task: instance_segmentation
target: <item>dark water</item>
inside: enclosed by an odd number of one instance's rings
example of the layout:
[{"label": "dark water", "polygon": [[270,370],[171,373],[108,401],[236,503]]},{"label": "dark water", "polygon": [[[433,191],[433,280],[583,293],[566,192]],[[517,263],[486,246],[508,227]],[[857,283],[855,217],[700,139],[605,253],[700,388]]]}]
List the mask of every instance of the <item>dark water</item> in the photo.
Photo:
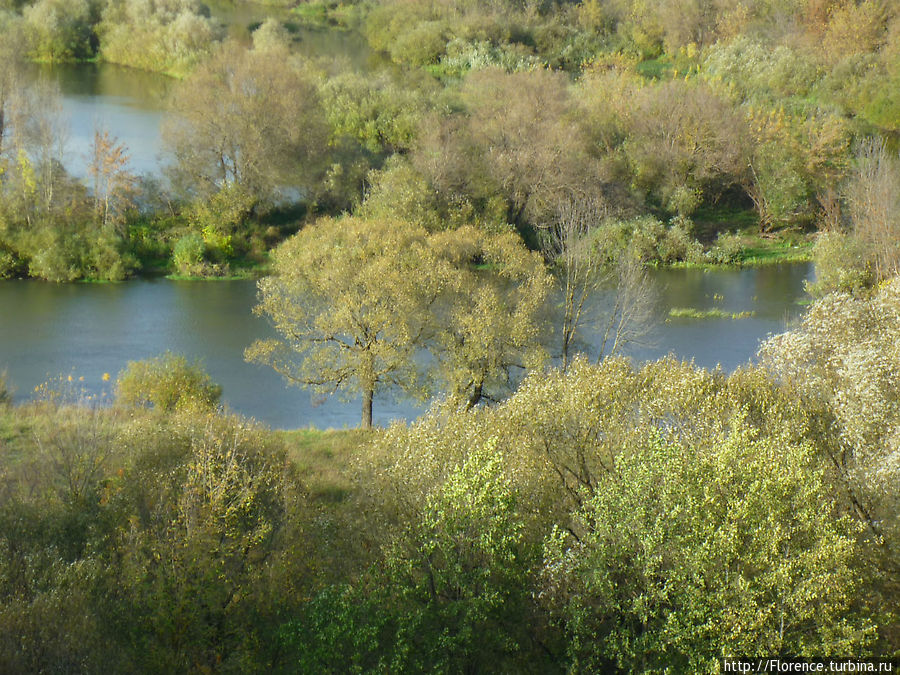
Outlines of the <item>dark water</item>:
[{"label": "dark water", "polygon": [[[360,416],[360,401],[342,402],[336,398],[316,402],[307,391],[288,386],[272,370],[243,362],[243,351],[255,338],[270,335],[268,324],[250,313],[255,301],[255,285],[251,282],[177,282],[160,280],[98,285],[55,285],[31,281],[0,282],[0,370],[6,369],[19,399],[31,398],[35,387],[50,378],[70,375],[92,394],[111,389],[102,379],[104,372],[114,376],[128,361],[147,358],[169,350],[203,360],[213,379],[224,387],[224,401],[234,410],[278,428],[356,426]],[[787,321],[803,309],[796,302],[803,297],[802,281],[812,272],[809,265],[787,265],[755,269],[726,271],[666,270],[653,273],[660,293],[659,324],[653,336],[656,346],[633,350],[635,358],[654,358],[669,353],[696,360],[697,365],[732,369],[753,358],[761,338],[784,329]],[[755,317],[746,319],[664,319],[671,307],[720,308],[729,311],[756,311]],[[422,408],[381,398],[375,402],[375,421],[383,425],[391,419],[416,417]]]}]

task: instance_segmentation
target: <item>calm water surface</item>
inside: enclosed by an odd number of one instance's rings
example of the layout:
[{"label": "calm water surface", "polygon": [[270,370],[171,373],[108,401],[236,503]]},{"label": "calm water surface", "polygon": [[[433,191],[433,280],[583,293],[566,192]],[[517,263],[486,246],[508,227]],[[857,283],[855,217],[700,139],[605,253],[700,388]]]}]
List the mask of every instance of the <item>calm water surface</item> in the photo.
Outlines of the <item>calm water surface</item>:
[{"label": "calm water surface", "polygon": [[[160,132],[169,93],[178,82],[164,75],[106,63],[86,63],[34,66],[30,71],[32,79],[44,78],[58,83],[62,96],[62,112],[69,126],[64,165],[76,177],[85,177],[95,129],[104,129],[128,147],[130,158],[130,170],[137,174],[162,174],[163,165]],[[295,27],[294,51],[308,58],[319,60],[327,69],[332,61],[336,67],[368,71],[387,66],[386,58],[371,50],[363,37],[353,32]],[[254,28],[267,16],[274,16],[286,22],[290,21],[290,14],[286,10],[259,5],[220,0],[206,3],[211,7],[212,15],[227,26],[230,36],[240,41],[249,42],[250,27]]]},{"label": "calm water surface", "polygon": [[[250,314],[257,295],[254,282],[177,282],[161,280],[108,284],[55,285],[32,281],[0,282],[0,370],[6,369],[19,399],[29,398],[38,384],[58,376],[84,377],[84,388],[95,394],[111,387],[102,381],[103,372],[114,375],[131,360],[148,358],[169,350],[202,360],[213,378],[224,387],[224,400],[233,410],[279,428],[356,426],[360,417],[360,401],[342,402],[336,398],[317,400],[304,390],[289,386],[270,369],[243,362],[243,351],[254,339],[272,334],[266,322]],[[652,339],[655,345],[632,350],[636,359],[657,358],[668,353],[695,360],[699,366],[733,368],[752,359],[762,338],[784,329],[787,321],[801,313],[802,283],[811,273],[810,265],[784,265],[755,269],[706,272],[694,270],[666,270],[653,273],[660,293],[659,323]],[[720,308],[729,311],[756,311],[754,318],[738,320],[665,319],[671,307]],[[378,424],[417,416],[422,408],[383,397],[375,402],[375,417]]]},{"label": "calm water surface", "polygon": [[[250,314],[256,295],[253,282],[194,283],[163,281],[136,281],[118,285],[53,285],[30,281],[0,282],[0,370],[6,369],[20,399],[29,398],[38,384],[61,375],[84,379],[84,388],[96,395],[111,386],[101,380],[104,373],[116,374],[129,360],[144,359],[169,350],[203,360],[213,379],[224,386],[224,400],[234,410],[280,428],[356,426],[360,414],[358,401],[316,400],[305,391],[288,387],[272,370],[243,363],[242,352],[255,338],[270,335],[268,324]],[[812,273],[809,265],[791,265],[756,269],[723,271],[667,270],[652,273],[660,296],[657,327],[646,345],[631,350],[636,359],[653,359],[671,353],[710,368],[720,364],[729,370],[751,359],[765,335],[782,331],[790,319],[801,311],[802,281]],[[129,147],[132,172],[160,174],[162,168],[160,134],[167,98],[176,81],[164,76],[109,64],[34,67],[33,78],[55,78],[63,95],[63,112],[70,124],[66,165],[76,176],[84,176],[95,128],[104,128]],[[368,48],[361,36],[350,33],[299,29],[296,50],[307,57],[339,61],[362,71],[384,66],[384,60]],[[210,3],[213,15],[228,25],[232,38],[248,40],[250,27],[278,10],[241,3],[216,0]],[[728,312],[755,311],[754,318],[739,320],[665,319],[671,307],[718,308]],[[383,398],[375,403],[377,423],[419,415],[421,408]],[[595,351],[596,336],[587,335],[586,351]]]}]

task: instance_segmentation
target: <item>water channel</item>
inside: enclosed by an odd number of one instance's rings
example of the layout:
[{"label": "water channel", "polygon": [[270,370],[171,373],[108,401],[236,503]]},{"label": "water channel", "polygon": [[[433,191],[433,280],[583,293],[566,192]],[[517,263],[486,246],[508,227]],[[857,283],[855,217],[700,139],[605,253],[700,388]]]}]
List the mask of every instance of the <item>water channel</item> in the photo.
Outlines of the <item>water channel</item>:
[{"label": "water channel", "polygon": [[[128,148],[130,160],[129,167],[134,174],[161,174],[165,162],[160,134],[169,94],[178,81],[161,74],[101,62],[75,64],[35,65],[29,70],[33,82],[42,79],[58,84],[61,97],[61,112],[68,129],[63,163],[74,176],[85,177],[95,129],[105,129]],[[388,59],[371,49],[360,34],[346,31],[308,28],[292,24],[287,10],[250,3],[232,2],[228,0],[212,0],[205,3],[211,8],[212,16],[225,25],[230,38],[245,43],[250,42],[250,32],[268,16],[274,16],[291,25],[293,39],[292,48],[295,53],[318,62],[320,67],[328,73],[333,68],[371,71],[388,66]]]},{"label": "water channel", "polygon": [[[131,360],[148,358],[169,350],[203,360],[212,378],[224,386],[224,400],[231,409],[279,428],[355,426],[359,418],[359,401],[317,400],[305,391],[288,387],[273,371],[243,362],[243,350],[256,338],[271,334],[267,323],[251,314],[256,292],[253,282],[191,283],[144,279],[123,284],[61,286],[31,281],[0,282],[0,372],[5,369],[20,401],[32,397],[35,387],[51,378],[70,376],[90,394],[110,393],[112,384],[103,379],[104,372],[113,376]],[[652,273],[660,296],[657,327],[646,345],[631,348],[631,355],[640,361],[671,353],[704,366],[732,369],[754,357],[761,338],[784,329],[790,319],[800,313],[804,279],[812,273],[809,265],[787,265],[755,269],[702,272],[698,270],[657,270]],[[103,127],[129,147],[132,172],[159,174],[164,161],[161,156],[160,133],[168,95],[176,81],[161,75],[103,63],[48,67],[34,66],[33,77],[54,79],[61,89],[63,114],[71,126],[65,162],[72,174],[83,176],[95,127]],[[295,49],[309,58],[339,59],[354,69],[371,70],[384,65],[359,36],[350,33],[297,29]],[[213,14],[227,25],[232,38],[247,41],[250,28],[275,10],[254,5],[215,0],[210,3]],[[417,416],[423,408],[382,397],[375,404],[376,423]],[[676,307],[755,313],[750,319],[669,319],[669,310]],[[587,352],[595,351],[597,336],[587,335]]]},{"label": "water channel", "polygon": [[[271,335],[267,322],[250,314],[256,298],[254,282],[179,282],[163,280],[141,280],[118,284],[88,284],[56,285],[33,281],[0,282],[0,371],[6,369],[20,401],[31,397],[36,386],[52,378],[72,376],[77,384],[94,395],[111,391],[111,382],[103,382],[103,373],[114,375],[131,360],[148,358],[169,350],[202,360],[213,378],[224,387],[224,400],[231,409],[277,428],[356,426],[359,418],[360,401],[317,400],[310,393],[287,385],[273,370],[243,362],[243,351],[255,338]],[[728,371],[752,359],[762,338],[785,329],[788,322],[802,311],[803,281],[812,273],[809,265],[786,265],[740,270],[655,270],[652,277],[659,292],[656,327],[649,339],[653,344],[630,350],[636,360],[653,359],[671,353],[706,367],[722,366]],[[378,424],[417,416],[423,408],[382,396],[375,402],[375,417]],[[667,317],[672,307],[717,308],[729,312],[753,311],[754,316],[742,319],[677,319]]]}]

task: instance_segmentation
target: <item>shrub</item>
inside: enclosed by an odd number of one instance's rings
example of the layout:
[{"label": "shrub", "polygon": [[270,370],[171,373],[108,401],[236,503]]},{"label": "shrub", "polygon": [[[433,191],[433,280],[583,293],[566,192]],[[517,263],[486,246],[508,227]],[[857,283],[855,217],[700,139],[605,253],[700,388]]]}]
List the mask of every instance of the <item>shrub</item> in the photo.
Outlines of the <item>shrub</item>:
[{"label": "shrub", "polygon": [[173,250],[173,264],[177,272],[186,276],[195,275],[204,268],[204,256],[206,252],[206,245],[203,237],[197,233],[190,233],[180,238],[176,243]]},{"label": "shrub", "polygon": [[870,620],[853,612],[853,599],[861,581],[855,560],[854,527],[833,503],[828,486],[807,447],[790,445],[779,439],[752,440],[753,432],[739,429],[721,439],[709,438],[704,448],[658,441],[617,457],[607,480],[599,481],[595,492],[576,515],[576,537],[560,529],[547,541],[543,595],[571,635],[568,647],[574,672],[625,672],[712,672],[721,654],[780,653],[819,655],[856,651],[874,638]]},{"label": "shrub", "polygon": [[664,224],[651,216],[647,216],[636,219],[627,225],[631,232],[630,246],[635,255],[642,261],[651,262],[659,259],[659,244],[667,234]]},{"label": "shrub", "polygon": [[36,236],[36,252],[31,258],[28,269],[29,275],[33,277],[55,282],[68,282],[73,281],[83,276],[81,262],[78,258],[78,247],[82,242],[80,237],[67,237],[61,233],[45,231]]},{"label": "shrub", "polygon": [[708,251],[707,256],[712,263],[725,265],[730,264],[735,264],[741,261],[743,246],[742,238],[736,233],[720,233],[717,238],[715,245]]},{"label": "shrub", "polygon": [[692,225],[690,219],[679,216],[672,220],[671,225],[658,245],[659,257],[661,261],[668,263],[683,261],[684,262],[696,262],[702,258],[702,245],[692,237],[690,232]]},{"label": "shrub", "polygon": [[388,50],[395,61],[415,65],[424,65],[435,63],[445,50],[446,44],[445,28],[443,23],[438,21],[430,21],[421,23],[411,30],[400,35]]},{"label": "shrub", "polygon": [[821,297],[835,291],[846,292],[853,292],[872,287],[875,282],[874,270],[869,262],[863,246],[856,237],[838,232],[824,232],[818,235],[813,251],[816,277],[814,282],[805,282],[806,292],[815,297]]},{"label": "shrub", "polygon": [[133,361],[119,374],[116,384],[116,403],[127,406],[148,407],[163,411],[189,410],[210,411],[217,407],[222,391],[221,387],[213,382],[198,362],[191,363],[185,357],[168,352],[160,356],[142,361]]},{"label": "shrub", "polygon": [[24,265],[15,251],[0,242],[0,280],[5,279],[13,278],[22,273]]}]

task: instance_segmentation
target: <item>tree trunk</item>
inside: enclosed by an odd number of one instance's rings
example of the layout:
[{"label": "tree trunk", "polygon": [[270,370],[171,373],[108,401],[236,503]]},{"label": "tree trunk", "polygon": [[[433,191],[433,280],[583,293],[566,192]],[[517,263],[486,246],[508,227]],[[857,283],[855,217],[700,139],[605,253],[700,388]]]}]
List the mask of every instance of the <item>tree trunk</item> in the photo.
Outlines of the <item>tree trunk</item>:
[{"label": "tree trunk", "polygon": [[373,425],[373,406],[374,388],[367,388],[363,393],[362,414],[361,427],[365,429],[371,429]]},{"label": "tree trunk", "polygon": [[467,402],[466,410],[470,410],[476,406],[481,400],[483,396],[483,386],[484,382],[482,380],[476,383],[470,396]]}]

